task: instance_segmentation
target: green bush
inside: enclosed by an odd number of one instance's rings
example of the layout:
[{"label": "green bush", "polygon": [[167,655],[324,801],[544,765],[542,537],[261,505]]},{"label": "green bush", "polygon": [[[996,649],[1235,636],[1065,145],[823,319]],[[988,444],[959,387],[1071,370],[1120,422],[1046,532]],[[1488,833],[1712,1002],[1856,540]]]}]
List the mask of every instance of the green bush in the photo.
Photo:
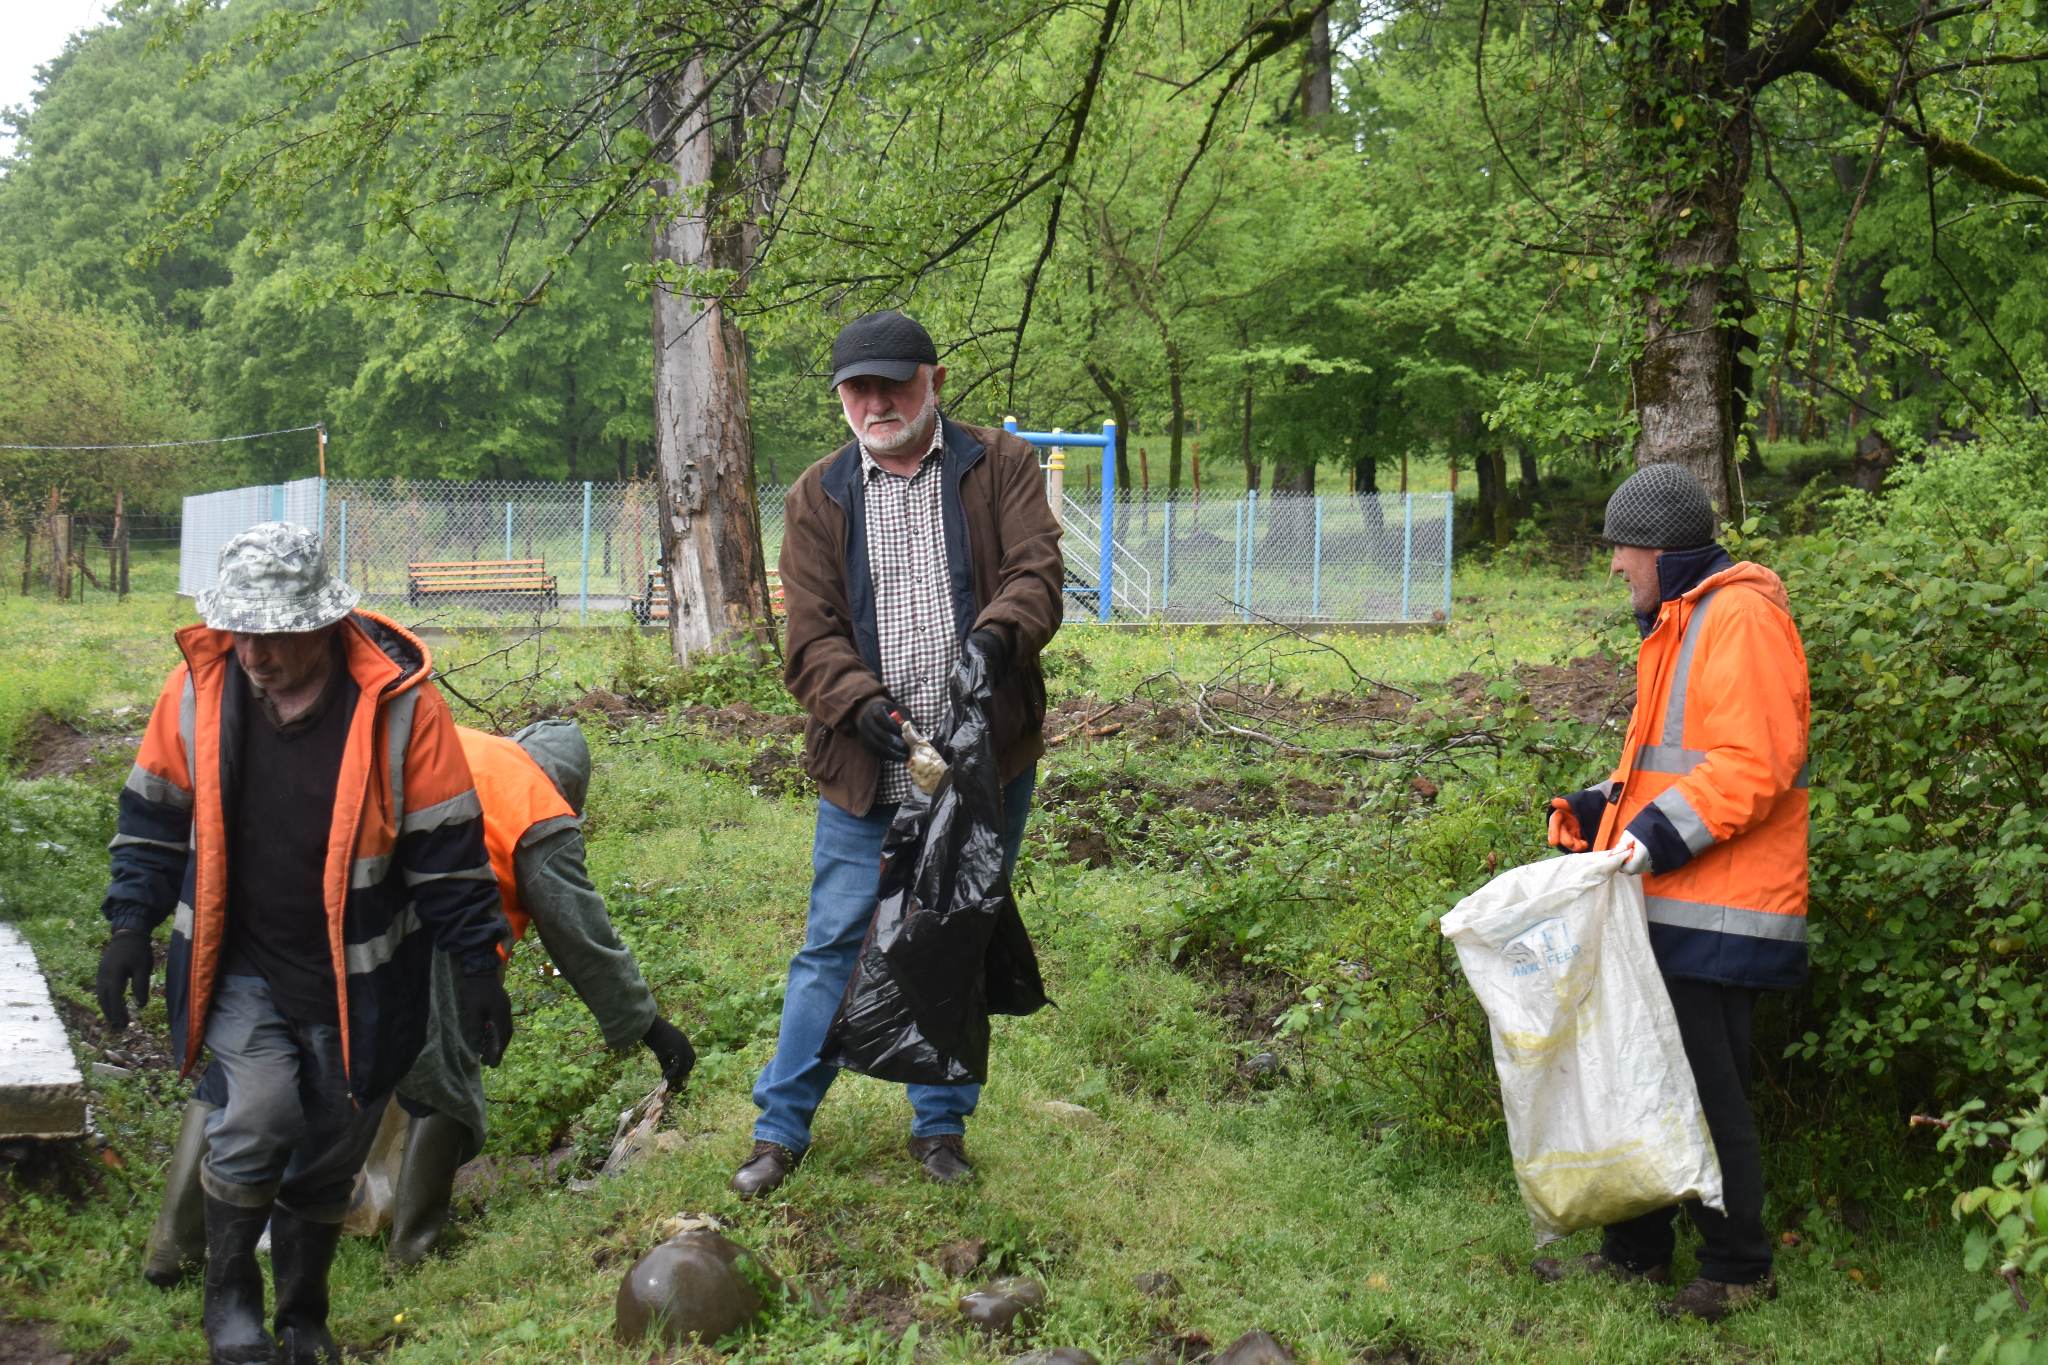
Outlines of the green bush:
[{"label": "green bush", "polygon": [[[2017,529],[2034,514],[2026,507],[2001,522],[1993,492],[1933,462],[1897,483],[1868,515],[1851,517],[1852,533],[1815,539],[1779,555],[1807,650],[1812,686],[1812,987],[1799,1007],[1808,1014],[1789,1050],[1838,1078],[1858,1077],[1900,1107],[1939,1107],[1972,1095],[1996,1093],[2048,1063],[2048,923],[2042,916],[2048,853],[2048,795],[2042,785],[2044,719],[2048,719],[2048,547],[2040,530]],[[2017,446],[1956,455],[1980,472],[2012,466]],[[1966,505],[1948,503],[1966,488],[1985,495]]]},{"label": "green bush", "polygon": [[1953,1216],[1969,1225],[1965,1243],[1964,1264],[1972,1273],[1990,1272],[1998,1283],[1976,1310],[1977,1321],[1993,1327],[1972,1359],[1973,1365],[2032,1365],[2048,1362],[2048,1069],[2033,1076],[2026,1087],[2040,1096],[2030,1108],[2003,1118],[1983,1119],[1984,1103],[1973,1100],[1942,1121],[1946,1128],[1940,1146],[1951,1154],[1955,1176],[1993,1151],[2001,1154],[1986,1183],[1958,1192],[1953,1204]]}]

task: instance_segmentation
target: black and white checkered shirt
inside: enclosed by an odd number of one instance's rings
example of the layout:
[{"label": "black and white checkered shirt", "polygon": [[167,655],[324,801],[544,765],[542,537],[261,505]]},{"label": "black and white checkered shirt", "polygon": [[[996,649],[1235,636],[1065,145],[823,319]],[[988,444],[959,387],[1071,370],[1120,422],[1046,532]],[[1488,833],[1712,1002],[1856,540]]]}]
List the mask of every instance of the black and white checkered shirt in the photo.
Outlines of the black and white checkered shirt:
[{"label": "black and white checkered shirt", "polygon": [[[907,478],[885,471],[862,443],[861,454],[869,564],[874,595],[883,682],[890,696],[905,707],[919,731],[929,736],[938,733],[947,719],[949,678],[961,654],[952,612],[942,514],[943,425],[935,424],[932,441],[915,472]],[[901,802],[914,791],[906,763],[883,763],[878,801]]]}]

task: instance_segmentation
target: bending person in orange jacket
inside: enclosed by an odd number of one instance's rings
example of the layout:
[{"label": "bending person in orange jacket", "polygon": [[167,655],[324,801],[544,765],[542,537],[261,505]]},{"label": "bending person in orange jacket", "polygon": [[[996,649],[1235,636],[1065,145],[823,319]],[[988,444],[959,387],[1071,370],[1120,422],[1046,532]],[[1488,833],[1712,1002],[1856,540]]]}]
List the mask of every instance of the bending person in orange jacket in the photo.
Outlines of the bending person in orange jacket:
[{"label": "bending person in orange jacket", "polygon": [[[581,820],[592,760],[581,730],[570,720],[539,721],[508,740],[460,726],[455,731],[481,803],[486,852],[515,939],[535,926],[554,964],[596,1018],[608,1045],[619,1051],[643,1043],[654,1053],[672,1090],[681,1089],[696,1058],[686,1034],[663,1017],[630,951],[620,942],[587,871]],[[388,1258],[400,1265],[414,1265],[428,1254],[445,1228],[456,1170],[481,1149],[486,1131],[486,1106],[479,1060],[457,1029],[452,976],[437,964],[427,1041],[414,1065],[397,1085],[396,1100],[412,1116],[394,1195]],[[203,1240],[195,1233],[196,1170],[205,1148],[206,1114],[220,1101],[210,1074],[191,1103],[166,1179],[165,1197],[145,1254],[145,1278],[167,1288],[203,1257]]]},{"label": "bending person in orange jacket", "polygon": [[[1806,978],[1809,672],[1780,578],[1759,564],[1735,562],[1715,541],[1717,517],[1706,491],[1681,465],[1657,464],[1642,468],[1619,486],[1608,502],[1603,537],[1614,545],[1612,568],[1626,577],[1642,637],[1636,701],[1618,767],[1605,783],[1550,802],[1549,842],[1570,851],[1627,849],[1626,872],[1643,874],[1650,938],[1670,996],[1724,1177],[1726,1213],[1689,1203],[1686,1210],[1703,1239],[1698,1276],[1659,1310],[1667,1316],[1716,1320],[1777,1293],[1764,1221],[1760,1145],[1749,1103],[1752,1009],[1761,990],[1795,988]],[[1546,1259],[1534,1267],[1547,1280],[1578,1270],[1668,1284],[1675,1241],[1672,1209],[1608,1227],[1601,1250],[1569,1265]]]}]

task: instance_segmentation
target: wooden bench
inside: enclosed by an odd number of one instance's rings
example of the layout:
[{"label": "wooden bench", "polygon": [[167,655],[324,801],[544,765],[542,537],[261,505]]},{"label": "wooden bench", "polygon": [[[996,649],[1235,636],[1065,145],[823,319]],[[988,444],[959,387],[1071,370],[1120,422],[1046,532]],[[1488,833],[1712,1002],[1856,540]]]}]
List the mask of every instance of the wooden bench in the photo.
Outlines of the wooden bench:
[{"label": "wooden bench", "polygon": [[414,605],[442,597],[477,597],[488,607],[532,606],[551,611],[560,605],[556,575],[546,572],[544,559],[516,560],[416,563],[408,564],[408,602]]},{"label": "wooden bench", "polygon": [[[670,597],[665,575],[658,570],[648,573],[644,595],[629,600],[632,613],[638,623],[645,625],[668,619],[670,608]],[[785,615],[783,588],[777,571],[769,570],[767,574],[771,613],[778,618]]]}]

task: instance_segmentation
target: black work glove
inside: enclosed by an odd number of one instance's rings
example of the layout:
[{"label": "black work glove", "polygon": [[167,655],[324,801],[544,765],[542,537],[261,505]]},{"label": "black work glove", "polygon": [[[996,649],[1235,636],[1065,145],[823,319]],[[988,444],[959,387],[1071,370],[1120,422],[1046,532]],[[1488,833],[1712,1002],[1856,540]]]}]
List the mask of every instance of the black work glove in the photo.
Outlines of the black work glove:
[{"label": "black work glove", "polygon": [[671,1092],[681,1091],[695,1065],[696,1055],[686,1033],[658,1015],[641,1040],[655,1055]]},{"label": "black work glove", "polygon": [[965,642],[966,651],[981,658],[991,684],[1001,682],[1010,668],[1010,647],[1002,633],[989,627],[972,631]]},{"label": "black work glove", "polygon": [[146,1005],[153,962],[151,939],[147,930],[117,930],[104,948],[98,967],[96,985],[98,1004],[109,1023],[115,1030],[124,1030],[129,1022],[129,1012],[123,997],[125,988],[131,989],[137,1011]]},{"label": "black work glove", "polygon": [[856,727],[862,745],[878,758],[888,761],[906,761],[910,754],[902,733],[903,709],[890,698],[883,696],[869,700],[858,713]]},{"label": "black work glove", "polygon": [[501,1061],[513,1031],[510,1001],[497,970],[493,968],[481,973],[460,975],[457,982],[462,1037],[466,1045],[477,1054],[483,1065],[495,1067]]}]

